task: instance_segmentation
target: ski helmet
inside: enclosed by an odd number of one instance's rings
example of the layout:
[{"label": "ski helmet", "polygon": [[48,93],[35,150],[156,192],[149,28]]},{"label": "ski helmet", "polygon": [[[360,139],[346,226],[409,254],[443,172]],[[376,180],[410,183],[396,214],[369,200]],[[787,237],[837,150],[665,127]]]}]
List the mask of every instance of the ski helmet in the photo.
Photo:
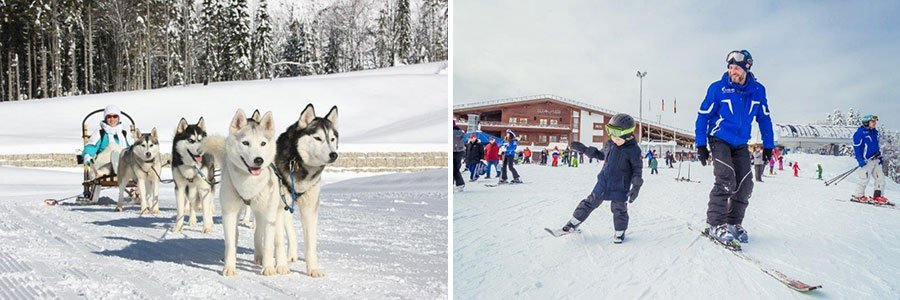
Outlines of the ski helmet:
[{"label": "ski helmet", "polygon": [[621,113],[612,117],[608,123],[607,122],[606,128],[610,136],[623,137],[632,134],[634,130],[635,126],[635,122],[633,118],[627,114]]},{"label": "ski helmet", "polygon": [[874,115],[865,115],[860,118],[861,125],[863,126],[867,126],[870,121],[878,121],[878,117]]},{"label": "ski helmet", "polygon": [[749,71],[753,63],[753,59],[751,54],[746,50],[733,50],[727,55],[726,60],[726,66],[733,64],[737,65],[746,71]]}]

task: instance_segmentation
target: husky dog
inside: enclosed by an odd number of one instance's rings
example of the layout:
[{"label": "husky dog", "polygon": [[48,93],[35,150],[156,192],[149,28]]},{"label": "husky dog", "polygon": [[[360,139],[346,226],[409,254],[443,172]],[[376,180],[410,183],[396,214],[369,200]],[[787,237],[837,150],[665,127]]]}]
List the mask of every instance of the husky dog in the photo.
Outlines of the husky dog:
[{"label": "husky dog", "polygon": [[159,174],[162,164],[160,157],[159,142],[155,126],[149,134],[143,134],[137,129],[134,136],[139,137],[132,146],[124,150],[119,159],[117,174],[119,189],[119,196],[116,211],[122,211],[123,207],[127,184],[131,181],[137,181],[138,196],[141,206],[140,216],[148,212],[156,215],[159,211],[158,202],[160,178]]},{"label": "husky dog", "polygon": [[202,207],[203,213],[203,233],[210,233],[213,225],[214,197],[214,176],[215,164],[213,155],[203,153],[200,149],[201,142],[207,135],[204,120],[201,116],[197,124],[188,124],[184,117],[179,121],[173,141],[172,158],[172,171],[175,184],[175,191],[177,206],[177,213],[175,225],[172,229],[173,232],[181,232],[183,225],[185,210],[190,210],[189,226],[197,225],[196,211]]},{"label": "husky dog", "polygon": [[[290,126],[277,138],[277,154],[275,158],[275,164],[281,184],[281,193],[287,197],[287,201],[297,200],[299,207],[300,216],[304,234],[305,258],[307,265],[308,275],[312,277],[321,277],[325,275],[319,268],[316,251],[317,231],[317,224],[321,175],[326,166],[334,162],[338,156],[336,152],[338,145],[337,119],[338,113],[336,106],[332,107],[328,114],[324,117],[316,117],[313,105],[309,103],[301,113],[298,121]],[[296,237],[292,215],[286,215],[285,222],[288,239],[290,261],[296,261]]]},{"label": "husky dog", "polygon": [[220,193],[223,229],[225,240],[224,263],[223,276],[233,276],[236,272],[236,249],[238,224],[238,214],[244,205],[250,205],[256,221],[254,240],[256,262],[262,265],[262,275],[288,274],[289,270],[284,243],[284,230],[274,230],[283,227],[284,205],[279,198],[277,177],[271,165],[274,161],[276,150],[274,139],[274,122],[271,112],[267,112],[261,119],[247,118],[242,110],[238,109],[230,124],[230,132],[227,138],[210,136],[203,140],[201,147],[204,152],[212,154],[222,163],[222,173]]}]

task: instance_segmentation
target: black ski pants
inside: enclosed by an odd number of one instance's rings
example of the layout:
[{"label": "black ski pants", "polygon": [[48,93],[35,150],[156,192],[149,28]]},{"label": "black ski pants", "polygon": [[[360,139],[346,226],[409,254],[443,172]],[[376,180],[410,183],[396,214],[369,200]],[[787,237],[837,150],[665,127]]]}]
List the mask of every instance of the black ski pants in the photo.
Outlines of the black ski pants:
[{"label": "black ski pants", "polygon": [[453,152],[453,177],[455,186],[460,186],[465,184],[464,178],[461,174],[460,170],[462,166],[462,160],[465,152]]},{"label": "black ski pants", "polygon": [[501,180],[505,180],[504,181],[508,179],[507,170],[511,171],[512,173],[513,179],[518,179],[519,175],[517,171],[514,166],[515,159],[509,155],[505,155],[503,159],[503,164],[502,169]]},{"label": "black ski pants", "polygon": [[717,226],[724,223],[733,224],[741,224],[753,189],[753,180],[751,176],[751,162],[750,153],[746,144],[734,147],[720,139],[711,136],[709,144],[715,180],[714,186],[709,195],[707,221],[710,225]]},{"label": "black ski pants", "polygon": [[[616,231],[622,231],[627,230],[629,218],[627,211],[627,201],[610,201],[610,207],[613,217],[614,227]],[[585,221],[588,217],[603,201],[591,193],[589,196],[581,201],[573,213],[573,217],[581,222]]]}]

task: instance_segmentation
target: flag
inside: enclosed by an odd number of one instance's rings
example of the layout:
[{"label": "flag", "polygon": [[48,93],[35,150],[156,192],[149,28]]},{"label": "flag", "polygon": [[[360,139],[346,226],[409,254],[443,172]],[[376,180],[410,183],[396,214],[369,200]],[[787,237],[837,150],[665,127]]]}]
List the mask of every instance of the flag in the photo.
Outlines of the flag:
[{"label": "flag", "polygon": [[664,112],[665,110],[665,103],[663,98],[661,101],[662,105],[661,106],[661,111]]},{"label": "flag", "polygon": [[672,102],[674,102],[673,105],[673,113],[677,113],[677,98]]}]

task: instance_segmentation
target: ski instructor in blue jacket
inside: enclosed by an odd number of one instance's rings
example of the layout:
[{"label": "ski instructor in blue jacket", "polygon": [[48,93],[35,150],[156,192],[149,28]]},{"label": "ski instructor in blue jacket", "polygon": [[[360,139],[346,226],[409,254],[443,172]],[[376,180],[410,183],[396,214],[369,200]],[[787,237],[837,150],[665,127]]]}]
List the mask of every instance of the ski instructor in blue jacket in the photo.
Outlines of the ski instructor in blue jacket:
[{"label": "ski instructor in blue jacket", "polygon": [[772,123],[764,86],[756,80],[755,75],[749,71],[754,61],[748,50],[733,50],[726,56],[727,70],[720,80],[713,82],[709,87],[705,98],[700,106],[695,129],[697,150],[701,164],[706,165],[712,153],[712,160],[715,182],[709,196],[707,219],[709,234],[725,244],[732,244],[736,241],[747,243],[748,235],[742,224],[744,216],[753,187],[753,180],[751,176],[751,161],[747,143],[751,135],[751,122],[755,119],[760,130],[763,144],[763,160],[768,161],[771,156],[774,145]]}]

